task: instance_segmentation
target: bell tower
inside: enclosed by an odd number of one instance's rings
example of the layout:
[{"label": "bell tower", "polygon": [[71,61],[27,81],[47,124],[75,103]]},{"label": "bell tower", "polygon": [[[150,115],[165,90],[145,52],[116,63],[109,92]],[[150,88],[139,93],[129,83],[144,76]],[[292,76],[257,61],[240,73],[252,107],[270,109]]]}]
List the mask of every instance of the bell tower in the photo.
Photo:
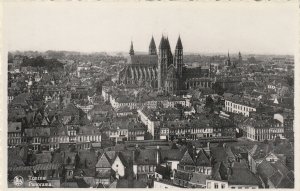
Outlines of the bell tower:
[{"label": "bell tower", "polygon": [[174,63],[178,76],[181,78],[182,76],[183,58],[183,48],[180,36],[179,35],[178,40],[175,48]]},{"label": "bell tower", "polygon": [[157,55],[156,45],[154,40],[153,35],[149,46],[149,55]]}]

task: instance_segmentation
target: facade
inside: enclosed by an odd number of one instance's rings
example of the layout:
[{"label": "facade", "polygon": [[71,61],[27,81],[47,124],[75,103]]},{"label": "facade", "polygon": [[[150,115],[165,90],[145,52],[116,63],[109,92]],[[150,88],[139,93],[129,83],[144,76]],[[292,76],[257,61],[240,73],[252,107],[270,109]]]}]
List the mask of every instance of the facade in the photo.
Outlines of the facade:
[{"label": "facade", "polygon": [[168,38],[169,37],[162,36],[159,46],[157,51],[153,36],[149,46],[149,51],[148,55],[136,55],[133,48],[133,44],[131,41],[131,45],[129,53],[130,54],[129,63],[119,74],[119,83],[124,84],[134,84],[139,86],[143,86],[150,87],[156,89],[161,92],[166,92],[170,94],[176,94],[183,90],[191,88],[200,87],[212,87],[212,80],[208,77],[210,77],[210,70],[206,71],[202,70],[200,66],[197,70],[191,70],[184,67],[183,55],[183,48],[180,36],[179,37],[175,49],[174,56],[173,56]]},{"label": "facade", "polygon": [[225,111],[232,113],[239,113],[247,117],[249,117],[250,113],[250,112],[254,112],[256,111],[256,107],[254,107],[248,102],[247,104],[246,102],[244,103],[237,102],[229,99],[226,99],[225,102]]}]

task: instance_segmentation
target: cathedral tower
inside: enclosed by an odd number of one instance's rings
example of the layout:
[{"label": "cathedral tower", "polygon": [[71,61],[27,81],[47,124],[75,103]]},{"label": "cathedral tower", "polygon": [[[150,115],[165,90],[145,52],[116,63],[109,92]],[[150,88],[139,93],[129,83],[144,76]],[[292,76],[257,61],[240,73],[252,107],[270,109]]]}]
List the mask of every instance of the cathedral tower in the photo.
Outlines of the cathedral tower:
[{"label": "cathedral tower", "polygon": [[174,63],[175,67],[177,71],[178,76],[181,78],[182,76],[183,59],[183,48],[180,36],[179,35],[178,40],[175,48]]},{"label": "cathedral tower", "polygon": [[238,54],[238,62],[241,63],[242,63],[242,56],[240,51]]},{"label": "cathedral tower", "polygon": [[131,44],[129,53],[132,57],[134,55],[133,42],[131,40]]},{"label": "cathedral tower", "polygon": [[158,62],[158,77],[157,75],[158,81],[158,88],[159,90],[163,90],[164,88],[164,80],[166,76],[167,69],[168,63],[168,57],[169,53],[168,48],[168,44],[167,40],[163,35],[162,37],[159,45]]},{"label": "cathedral tower", "polygon": [[156,45],[154,40],[153,35],[149,46],[149,55],[157,55]]}]

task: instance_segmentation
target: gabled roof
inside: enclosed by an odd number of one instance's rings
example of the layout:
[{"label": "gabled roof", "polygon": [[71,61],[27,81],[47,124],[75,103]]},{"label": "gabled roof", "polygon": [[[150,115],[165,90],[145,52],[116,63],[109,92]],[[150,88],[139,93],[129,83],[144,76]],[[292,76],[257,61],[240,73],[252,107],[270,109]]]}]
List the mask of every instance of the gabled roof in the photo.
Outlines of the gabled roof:
[{"label": "gabled roof", "polygon": [[198,154],[197,157],[196,162],[196,166],[211,166],[211,162],[210,161],[202,149],[201,149]]},{"label": "gabled roof", "polygon": [[180,159],[180,164],[185,165],[193,165],[194,167],[195,164],[192,158],[188,152],[188,149],[184,154],[181,160]]},{"label": "gabled roof", "polygon": [[96,165],[96,168],[111,168],[111,164],[110,161],[105,153],[104,152],[98,161]]}]

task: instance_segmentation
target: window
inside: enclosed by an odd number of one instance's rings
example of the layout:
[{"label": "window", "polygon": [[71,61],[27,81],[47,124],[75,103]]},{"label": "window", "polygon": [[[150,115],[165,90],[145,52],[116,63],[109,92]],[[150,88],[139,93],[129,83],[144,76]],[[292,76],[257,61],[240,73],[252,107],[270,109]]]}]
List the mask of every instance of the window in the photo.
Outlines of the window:
[{"label": "window", "polygon": [[218,183],[214,183],[214,188],[217,189],[218,189]]},{"label": "window", "polygon": [[225,184],[221,184],[221,188],[224,189],[225,188]]}]

